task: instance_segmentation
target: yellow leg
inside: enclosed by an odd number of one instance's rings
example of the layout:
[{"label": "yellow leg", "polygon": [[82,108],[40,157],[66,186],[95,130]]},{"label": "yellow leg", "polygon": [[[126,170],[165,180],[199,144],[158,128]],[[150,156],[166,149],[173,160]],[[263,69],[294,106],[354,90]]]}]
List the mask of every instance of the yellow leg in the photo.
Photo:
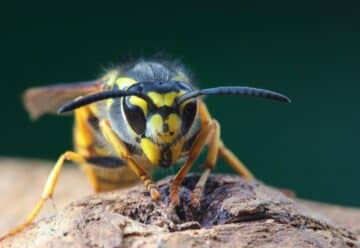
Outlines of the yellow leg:
[{"label": "yellow leg", "polygon": [[[0,237],[0,241],[8,237],[20,232],[25,228],[30,225],[37,216],[41,210],[47,200],[52,197],[52,195],[65,160],[72,161],[78,164],[82,164],[86,163],[86,159],[82,156],[72,151],[68,151],[61,155],[53,168],[48,178],[44,187],[43,192],[39,200],[36,205],[26,219],[24,223],[20,225],[5,235]],[[95,177],[93,174],[94,179],[95,181]]]},{"label": "yellow leg", "polygon": [[[221,141],[220,136],[220,126],[219,129],[219,138],[216,142],[219,144],[213,148],[218,147],[218,153],[214,152],[208,154],[211,156],[217,157],[218,154],[222,156],[229,165],[239,174],[248,179],[251,179],[255,177],[252,174],[240,160],[227,148],[224,145]],[[211,117],[209,113],[205,104],[200,100],[199,103],[199,112],[200,118],[202,123],[206,123],[210,121]],[[214,161],[214,158],[208,157],[207,161]],[[209,149],[211,146],[209,142],[209,144]],[[216,158],[215,161],[216,163]]]},{"label": "yellow leg", "polygon": [[184,179],[194,162],[198,157],[206,142],[213,127],[213,123],[211,123],[202,128],[193,145],[191,149],[187,160],[183,166],[179,171],[176,176],[175,176],[170,189],[170,197],[171,205],[176,206],[179,204],[179,197],[178,195],[180,186]]},{"label": "yellow leg", "polygon": [[210,174],[211,170],[210,168],[206,168],[201,175],[201,176],[196,185],[195,186],[194,190],[192,191],[190,205],[195,208],[199,208],[200,206],[200,202],[203,191],[207,180]]},{"label": "yellow leg", "polygon": [[209,147],[206,159],[204,164],[206,168],[204,172],[203,172],[192,193],[191,200],[190,204],[194,207],[199,207],[200,205],[201,194],[202,194],[204,187],[212,169],[214,168],[217,162],[219,148],[221,143],[220,138],[220,125],[216,120],[212,119],[210,114],[207,109],[206,105],[200,100],[198,103],[199,109],[199,114],[201,122],[203,126],[209,124],[207,123],[212,123],[212,128],[210,131],[208,139],[208,147]]},{"label": "yellow leg", "polygon": [[244,164],[240,162],[236,156],[229,150],[224,146],[221,140],[220,135],[220,125],[216,120],[212,119],[210,114],[207,109],[206,105],[200,100],[198,105],[199,107],[199,114],[201,121],[202,127],[208,123],[212,123],[213,127],[209,135],[208,141],[208,145],[209,149],[205,162],[206,169],[202,174],[194,189],[192,193],[191,200],[190,204],[194,207],[199,207],[200,203],[201,195],[203,191],[204,187],[212,169],[214,168],[217,162],[218,156],[221,155],[233,169],[241,175],[248,179],[254,178],[250,171],[246,168]]},{"label": "yellow leg", "polygon": [[209,147],[206,159],[204,164],[206,168],[205,169],[195,187],[192,193],[191,198],[191,202],[190,204],[194,207],[199,207],[200,205],[200,201],[201,197],[204,187],[212,169],[214,168],[217,162],[220,143],[220,127],[219,123],[215,120],[212,120],[211,127],[211,129],[209,133],[208,144]]},{"label": "yellow leg", "polygon": [[150,193],[153,200],[160,200],[160,194],[157,189],[155,185],[150,178],[149,174],[139,165],[135,163],[131,156],[131,155],[126,146],[119,138],[116,134],[112,129],[108,121],[105,120],[100,122],[100,128],[105,138],[111,145],[119,155],[121,159],[125,160],[127,165],[131,168],[134,172],[143,182],[146,188]]}]

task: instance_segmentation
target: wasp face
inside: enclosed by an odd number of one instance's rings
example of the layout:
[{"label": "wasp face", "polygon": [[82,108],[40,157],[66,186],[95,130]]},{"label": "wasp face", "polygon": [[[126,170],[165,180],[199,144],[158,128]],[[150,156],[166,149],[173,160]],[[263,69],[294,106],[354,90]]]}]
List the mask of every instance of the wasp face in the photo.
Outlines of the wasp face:
[{"label": "wasp face", "polygon": [[165,107],[159,109],[150,116],[147,121],[145,136],[151,138],[155,143],[162,144],[171,143],[179,136],[181,129],[182,122],[180,117],[178,113],[174,112],[170,107]]},{"label": "wasp face", "polygon": [[127,97],[123,99],[123,107],[126,118],[130,126],[135,133],[141,137],[145,137],[157,144],[165,145],[174,143],[179,137],[187,133],[194,121],[196,114],[196,101],[194,100],[178,105],[177,102],[178,97],[179,97],[189,90],[189,86],[179,82],[156,83],[150,82],[148,83],[139,83],[132,86],[130,90],[136,89],[138,91],[147,96],[147,98],[133,96]]}]

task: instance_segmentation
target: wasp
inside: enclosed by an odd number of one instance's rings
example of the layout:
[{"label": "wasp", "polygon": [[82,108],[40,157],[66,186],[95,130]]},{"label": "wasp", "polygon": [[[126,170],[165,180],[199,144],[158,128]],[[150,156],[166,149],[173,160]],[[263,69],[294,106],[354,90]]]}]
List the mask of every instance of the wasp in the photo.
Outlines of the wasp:
[{"label": "wasp", "polygon": [[46,113],[74,112],[74,151],[66,151],[58,159],[49,175],[41,196],[36,205],[24,223],[5,236],[9,236],[19,232],[32,223],[47,200],[51,198],[60,173],[65,161],[70,161],[81,167],[95,193],[125,187],[141,180],[154,201],[160,200],[160,193],[151,178],[151,173],[155,167],[167,168],[181,161],[185,161],[173,180],[170,189],[170,204],[176,207],[179,203],[178,191],[182,182],[203,149],[206,145],[208,149],[204,164],[204,170],[192,193],[190,203],[194,206],[199,206],[203,188],[210,173],[216,165],[219,156],[223,158],[236,172],[245,178],[250,179],[254,176],[235,155],[226,147],[221,138],[219,122],[211,116],[201,96],[210,95],[242,95],[259,97],[289,103],[289,98],[274,91],[249,87],[235,86],[225,86],[202,89],[197,89],[184,66],[176,62],[151,60],[141,60],[123,65],[108,71],[102,78],[89,82],[62,84],[28,89],[24,95],[24,103],[31,116],[37,118]]}]

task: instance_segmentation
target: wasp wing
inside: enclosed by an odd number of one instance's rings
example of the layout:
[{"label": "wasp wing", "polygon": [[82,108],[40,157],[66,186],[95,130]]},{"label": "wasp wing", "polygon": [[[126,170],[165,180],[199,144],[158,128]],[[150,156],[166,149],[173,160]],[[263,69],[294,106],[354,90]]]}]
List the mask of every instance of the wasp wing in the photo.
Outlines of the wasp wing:
[{"label": "wasp wing", "polygon": [[56,113],[57,109],[62,105],[67,102],[73,100],[78,97],[97,92],[97,91],[101,90],[101,80],[94,80],[94,81],[71,83],[58,84],[50,86],[38,87],[31,88],[25,91],[23,95],[23,100],[25,107],[29,113],[32,119],[36,119],[46,113]]}]

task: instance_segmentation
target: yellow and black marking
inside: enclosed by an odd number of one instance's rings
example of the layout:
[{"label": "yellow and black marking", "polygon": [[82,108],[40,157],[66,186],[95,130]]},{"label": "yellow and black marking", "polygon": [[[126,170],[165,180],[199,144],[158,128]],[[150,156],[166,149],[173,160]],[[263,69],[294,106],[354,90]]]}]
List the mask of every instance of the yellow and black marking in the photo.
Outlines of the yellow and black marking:
[{"label": "yellow and black marking", "polygon": [[204,103],[200,97],[204,95],[245,95],[271,99],[283,102],[291,102],[286,96],[272,91],[248,87],[232,86],[219,87],[199,90],[192,85],[190,77],[182,65],[168,61],[140,61],[128,64],[110,71],[103,77],[98,80],[76,84],[65,84],[29,89],[24,94],[25,105],[34,119],[46,113],[75,111],[74,141],[75,151],[64,152],[58,159],[51,172],[44,187],[42,196],[24,223],[0,238],[0,240],[20,232],[33,222],[45,203],[52,195],[62,168],[65,161],[71,161],[81,167],[86,175],[94,191],[105,191],[128,186],[141,179],[153,200],[160,200],[160,195],[150,176],[154,166],[169,167],[182,159],[186,161],[173,180],[170,191],[171,205],[176,206],[179,202],[178,191],[183,180],[204,147],[208,145],[208,152],[205,161],[205,170],[196,186],[192,195],[191,204],[198,207],[200,203],[201,193],[211,170],[215,167],[218,157],[223,157],[236,172],[248,179],[253,177],[250,172],[224,144],[221,139],[219,123],[211,117]]}]

